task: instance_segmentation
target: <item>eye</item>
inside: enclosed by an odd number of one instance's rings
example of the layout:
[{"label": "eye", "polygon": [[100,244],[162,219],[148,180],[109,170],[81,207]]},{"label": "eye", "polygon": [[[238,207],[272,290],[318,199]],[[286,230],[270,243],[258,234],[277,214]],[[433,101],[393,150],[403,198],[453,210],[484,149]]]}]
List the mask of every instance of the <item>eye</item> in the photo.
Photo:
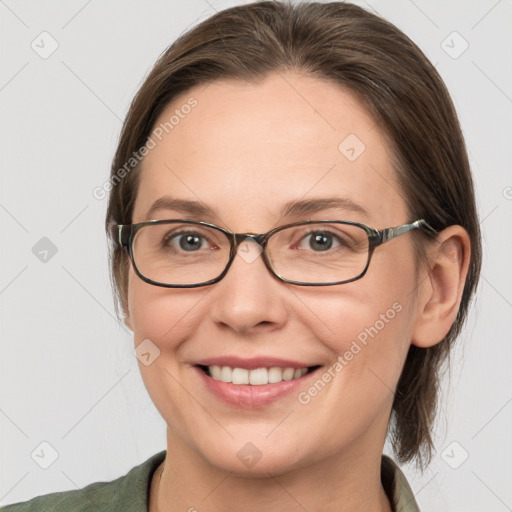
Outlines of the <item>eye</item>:
[{"label": "eye", "polygon": [[173,249],[186,251],[187,252],[192,252],[209,247],[205,237],[192,231],[182,231],[177,233],[173,232],[169,233],[164,237],[162,245],[165,247],[169,247]]},{"label": "eye", "polygon": [[304,242],[308,245],[305,247],[299,245],[298,249],[310,249],[316,252],[321,252],[326,251],[332,248],[333,246],[338,247],[345,244],[339,237],[327,231],[313,231],[302,238],[301,243]]}]

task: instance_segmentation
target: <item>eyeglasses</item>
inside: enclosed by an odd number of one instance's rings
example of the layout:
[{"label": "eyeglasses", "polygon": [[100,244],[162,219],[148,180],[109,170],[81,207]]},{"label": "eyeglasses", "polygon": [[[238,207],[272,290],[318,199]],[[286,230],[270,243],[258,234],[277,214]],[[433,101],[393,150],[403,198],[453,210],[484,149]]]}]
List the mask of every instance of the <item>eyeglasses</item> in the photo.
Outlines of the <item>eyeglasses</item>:
[{"label": "eyeglasses", "polygon": [[334,220],[306,221],[283,225],[264,234],[244,233],[232,233],[218,226],[206,222],[183,219],[169,220],[153,220],[127,225],[111,225],[111,238],[129,253],[135,272],[142,280],[153,285],[171,288],[191,288],[209,285],[220,281],[226,274],[236,255],[245,241],[257,243],[267,269],[282,282],[304,286],[326,286],[352,282],[364,276],[375,248],[412,230],[421,229],[432,236],[437,232],[423,219],[399,226],[378,230],[357,222]]}]

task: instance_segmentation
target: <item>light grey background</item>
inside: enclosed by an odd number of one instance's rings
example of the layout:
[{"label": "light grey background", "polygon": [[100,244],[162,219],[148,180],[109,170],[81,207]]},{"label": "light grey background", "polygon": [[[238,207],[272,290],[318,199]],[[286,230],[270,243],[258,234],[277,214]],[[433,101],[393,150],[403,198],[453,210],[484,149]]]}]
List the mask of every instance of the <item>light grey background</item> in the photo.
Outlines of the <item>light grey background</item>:
[{"label": "light grey background", "polygon": [[[116,322],[107,270],[106,243],[103,228],[106,201],[93,198],[92,189],[105,183],[123,118],[135,92],[159,55],[185,29],[221,9],[241,2],[203,0],[157,1],[0,1],[1,72],[0,85],[2,180],[0,191],[1,237],[0,295],[1,319],[0,504],[7,504],[55,491],[80,488],[92,482],[116,478],[165,447],[165,425],[148,396],[139,373],[129,331]],[[453,358],[451,377],[445,383],[446,391],[436,434],[438,454],[423,476],[411,466],[403,467],[423,511],[512,511],[512,347],[510,330],[512,311],[511,235],[512,203],[511,141],[512,127],[512,1],[373,0],[359,3],[378,12],[401,28],[419,45],[436,66],[452,94],[464,130],[474,174],[485,247],[483,273],[477,300]],[[42,442],[49,443],[59,456],[46,470],[39,465],[51,462],[51,449]],[[59,44],[55,52],[45,59],[39,54],[51,50],[52,38]],[[58,250],[45,256],[46,236]]]}]

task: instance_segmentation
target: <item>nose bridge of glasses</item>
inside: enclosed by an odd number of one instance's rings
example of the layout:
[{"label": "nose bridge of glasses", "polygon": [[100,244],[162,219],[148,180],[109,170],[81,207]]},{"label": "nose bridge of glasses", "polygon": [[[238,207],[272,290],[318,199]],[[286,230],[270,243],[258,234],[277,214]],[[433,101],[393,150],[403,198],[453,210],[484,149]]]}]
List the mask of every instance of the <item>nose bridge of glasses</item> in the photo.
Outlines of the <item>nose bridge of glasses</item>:
[{"label": "nose bridge of glasses", "polygon": [[266,235],[262,234],[252,233],[235,233],[234,236],[235,240],[235,244],[237,248],[245,241],[251,241],[258,244],[262,249],[266,240]]},{"label": "nose bridge of glasses", "polygon": [[[233,256],[236,254],[247,263],[253,263],[262,253],[264,248],[264,244],[266,240],[266,236],[262,234],[250,233],[234,233],[235,242]],[[263,256],[265,261],[264,254]]]}]

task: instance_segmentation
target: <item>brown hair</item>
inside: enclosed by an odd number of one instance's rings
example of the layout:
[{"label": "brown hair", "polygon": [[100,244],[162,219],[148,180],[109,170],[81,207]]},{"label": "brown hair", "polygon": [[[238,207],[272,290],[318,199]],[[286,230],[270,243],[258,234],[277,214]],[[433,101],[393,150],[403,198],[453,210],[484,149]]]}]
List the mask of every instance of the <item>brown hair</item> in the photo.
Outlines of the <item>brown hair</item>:
[{"label": "brown hair", "polygon": [[[357,96],[392,144],[396,172],[408,205],[411,219],[423,218],[438,231],[456,223],[467,230],[471,243],[471,261],[457,317],[445,339],[428,349],[411,345],[395,394],[389,428],[394,451],[400,463],[415,459],[421,469],[430,462],[434,448],[431,435],[435,417],[441,369],[462,326],[478,281],[481,262],[481,242],[472,181],[467,153],[455,109],[442,79],[423,53],[404,33],[387,21],[355,5],[339,2],[294,4],[277,1],[261,1],[220,11],[179,37],[160,57],[133,100],[125,121],[111,169],[111,188],[106,219],[107,231],[111,223],[130,224],[138,186],[139,164],[134,164],[132,171],[120,173],[136,152],[147,143],[157,119],[167,105],[180,94],[197,85],[223,78],[230,78],[257,83],[271,72],[298,71],[339,85]],[[126,316],[129,260],[126,251],[114,245],[110,248],[111,276],[116,295],[115,307],[119,317],[119,303]]]}]

